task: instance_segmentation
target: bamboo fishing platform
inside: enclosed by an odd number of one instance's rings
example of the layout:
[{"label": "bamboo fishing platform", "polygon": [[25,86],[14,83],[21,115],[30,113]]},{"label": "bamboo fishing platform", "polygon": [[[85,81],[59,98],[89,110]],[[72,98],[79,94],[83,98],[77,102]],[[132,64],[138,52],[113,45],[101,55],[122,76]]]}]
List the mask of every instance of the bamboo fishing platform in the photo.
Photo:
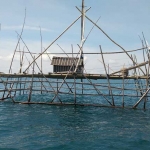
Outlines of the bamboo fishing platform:
[{"label": "bamboo fishing platform", "polygon": [[[97,25],[97,22],[93,22],[86,14],[89,9],[85,10],[84,0],[82,0],[82,9],[77,8],[81,15],[72,23],[53,41],[50,44],[43,52],[41,48],[41,53],[36,53],[31,52],[22,37],[22,35],[25,23],[26,14],[25,12],[25,16],[21,34],[17,33],[19,37],[9,69],[9,73],[0,73],[0,97],[1,102],[8,101],[12,101],[13,103],[28,104],[44,104],[49,105],[72,106],[89,106],[106,107],[117,108],[146,109],[150,108],[149,98],[150,96],[150,75],[149,71],[150,67],[150,50],[146,42],[144,35],[141,41],[142,47],[135,50],[126,50],[112,39],[101,27]],[[76,23],[81,18],[81,42],[78,46],[78,52],[73,52],[73,45],[72,48],[72,53],[67,53],[58,45],[63,52],[64,53],[48,53],[47,51],[70,27]],[[84,44],[90,33],[94,27],[99,29],[110,41],[122,50],[119,52],[103,52],[100,44],[99,46],[99,53],[88,53],[84,53]],[[109,55],[120,54],[120,53],[126,55],[131,62],[132,66],[127,67],[121,66],[123,67],[116,71],[110,71],[109,67],[105,64],[105,55]],[[101,55],[101,61],[105,74],[99,74],[89,73],[85,70],[84,57],[85,54],[88,55]],[[48,73],[43,73],[42,65],[43,63],[42,56],[44,55],[48,56],[52,66],[53,66],[53,71]],[[16,53],[20,53],[20,67],[18,73],[13,73],[12,67],[14,58]],[[85,19],[89,20],[93,25],[93,27],[86,38],[84,34],[85,26]],[[25,70],[23,70],[24,61],[26,53],[33,59],[29,61],[26,57],[28,64]],[[136,52],[140,52],[143,57],[143,62],[138,63],[135,54]],[[28,51],[17,49],[21,41]],[[49,54],[55,54],[51,60]],[[39,65],[37,61],[39,59],[41,59],[41,63]],[[42,34],[41,36],[41,46],[42,48]],[[35,66],[39,70],[35,72]],[[35,53],[37,56],[35,58]]]},{"label": "bamboo fishing platform", "polygon": [[[74,75],[76,78],[77,79],[87,79],[85,78],[97,80],[100,79],[105,79],[108,77],[104,74],[98,74],[84,73],[84,76],[83,74],[67,73],[69,74],[65,73],[51,73],[49,74],[34,74],[34,78],[46,78],[44,77],[48,78],[59,79],[64,79],[67,75],[67,79],[74,79]],[[122,80],[123,78],[126,79],[146,79],[150,77],[145,75],[141,76],[132,76],[134,75],[130,76],[114,75],[109,75],[109,79],[115,79],[113,80],[117,79],[115,80],[119,79]],[[33,74],[18,74],[14,73],[16,74],[0,74],[0,77],[15,78],[32,78]]]}]

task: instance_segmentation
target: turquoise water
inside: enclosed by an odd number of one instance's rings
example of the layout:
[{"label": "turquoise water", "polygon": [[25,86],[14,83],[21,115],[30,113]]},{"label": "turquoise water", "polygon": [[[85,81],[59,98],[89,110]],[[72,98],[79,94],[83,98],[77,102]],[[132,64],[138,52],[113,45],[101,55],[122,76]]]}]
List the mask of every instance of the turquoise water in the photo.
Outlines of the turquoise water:
[{"label": "turquoise water", "polygon": [[[150,150],[150,109],[146,110],[120,109],[106,108],[87,106],[89,107],[77,106],[59,106],[37,105],[33,105],[13,104],[11,99],[9,99],[4,102],[0,102],[0,149],[28,150],[36,150],[40,149],[51,150],[102,150],[146,150]],[[77,95],[77,103],[81,103],[108,104],[106,100],[101,96],[93,96]],[[50,102],[53,98],[55,94],[44,92],[41,94],[37,91],[33,91],[31,98],[33,102]],[[22,102],[26,102],[28,99],[29,90],[16,92],[15,100]],[[59,94],[63,102],[74,102],[74,94]],[[125,106],[131,106],[131,108],[140,97],[125,97]],[[91,85],[85,85],[85,91],[94,94],[95,91]],[[114,97],[116,106],[122,106],[122,97]],[[122,81],[111,81],[113,86],[122,86]],[[126,83],[125,88],[133,88],[134,84],[131,84],[132,81]],[[126,90],[125,93],[134,95],[138,94],[134,91],[130,90]],[[65,83],[59,92],[67,92],[66,85]],[[105,89],[100,89],[104,87],[98,87],[102,93],[108,93],[109,91]],[[37,89],[41,89],[38,83],[35,82],[33,87]],[[80,84],[75,86],[78,88],[76,93],[81,93],[81,89]],[[123,92],[118,90],[113,90],[114,95]],[[45,81],[46,88],[50,90],[50,86]],[[105,85],[106,80],[100,80],[99,82]],[[150,108],[149,99],[146,104],[147,108]],[[143,108],[143,100],[138,108]],[[51,84],[56,88],[57,88],[56,82]],[[94,79],[93,83],[97,83],[98,81]],[[30,84],[30,83],[26,85],[27,90]],[[4,89],[3,83],[0,88]],[[3,93],[1,91],[0,96],[2,97]],[[70,82],[69,87],[73,87]],[[20,88],[20,85],[14,86]],[[7,91],[4,96],[7,96]],[[111,97],[106,97],[110,100]]]},{"label": "turquoise water", "polygon": [[14,104],[8,101],[9,102],[0,102],[0,149],[27,149],[60,150],[95,150],[99,149],[110,150],[142,150],[150,150],[150,111],[148,110],[144,111],[142,110],[102,108],[98,107],[90,107],[58,106],[36,105],[30,105]]}]

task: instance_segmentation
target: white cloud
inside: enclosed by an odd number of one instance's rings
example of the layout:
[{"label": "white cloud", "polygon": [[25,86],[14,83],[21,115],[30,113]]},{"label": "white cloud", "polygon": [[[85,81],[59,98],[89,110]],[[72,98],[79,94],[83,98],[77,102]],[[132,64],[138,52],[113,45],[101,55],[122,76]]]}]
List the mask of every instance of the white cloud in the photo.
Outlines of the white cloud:
[{"label": "white cloud", "polygon": [[[22,25],[19,25],[15,26],[1,26],[1,30],[18,30],[22,29]],[[40,29],[40,27],[35,26],[31,26],[25,25],[24,28],[24,30],[32,30],[39,31]],[[41,28],[42,31],[45,31],[52,32],[52,30],[45,28]]]},{"label": "white cloud", "polygon": [[116,61],[112,59],[108,59],[110,60],[107,62],[111,63],[109,64],[116,63]]},{"label": "white cloud", "polygon": [[[28,30],[35,30],[39,31],[41,29],[39,27],[33,26],[25,26],[25,29]],[[50,32],[53,31],[46,28],[41,28],[42,31],[48,31]]]},{"label": "white cloud", "polygon": [[43,54],[42,57],[43,61],[51,61],[53,56],[55,55],[47,54]]},{"label": "white cloud", "polygon": [[[5,56],[0,56],[0,59],[5,61],[9,61],[12,60],[13,54],[9,54]],[[19,54],[15,54],[14,60],[19,61],[20,59],[20,55]]]}]

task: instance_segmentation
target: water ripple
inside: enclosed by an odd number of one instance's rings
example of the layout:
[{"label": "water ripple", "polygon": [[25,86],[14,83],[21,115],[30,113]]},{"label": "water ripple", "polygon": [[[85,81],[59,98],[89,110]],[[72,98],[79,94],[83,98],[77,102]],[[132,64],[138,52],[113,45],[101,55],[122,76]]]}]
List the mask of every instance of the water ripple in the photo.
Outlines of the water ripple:
[{"label": "water ripple", "polygon": [[2,102],[0,105],[0,149],[36,149],[34,150],[41,149],[45,150],[50,149],[62,149],[66,150],[87,149],[106,149],[115,149],[133,149],[137,150],[150,148],[150,111],[149,111],[118,109],[99,108],[93,107],[79,107],[67,106],[69,107],[57,106],[25,105],[13,104],[8,102],[4,103]]}]

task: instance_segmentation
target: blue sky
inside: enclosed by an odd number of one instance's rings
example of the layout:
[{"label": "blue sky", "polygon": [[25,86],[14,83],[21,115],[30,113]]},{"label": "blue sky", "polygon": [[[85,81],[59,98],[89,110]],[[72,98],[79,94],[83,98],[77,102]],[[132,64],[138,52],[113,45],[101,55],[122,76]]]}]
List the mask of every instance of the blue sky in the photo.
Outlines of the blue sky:
[{"label": "blue sky", "polygon": [[[30,51],[39,53],[41,51],[40,44],[40,36],[39,25],[42,30],[43,45],[43,49],[45,48],[68,26],[80,15],[79,11],[74,7],[77,6],[80,8],[81,4],[81,0],[13,0],[14,1],[6,0],[0,0],[0,22],[1,26],[0,37],[0,72],[8,72],[9,67],[11,58],[17,42],[16,30],[19,34],[21,31],[26,7],[26,21],[24,30],[23,35],[23,39],[26,43],[30,50]],[[101,16],[98,24],[106,33],[127,50],[141,48],[141,43],[139,39],[138,35],[142,36],[141,32],[144,32],[147,42],[150,43],[150,16],[149,18],[150,10],[150,1],[148,0],[89,0],[85,0],[86,8],[91,7],[87,14],[94,22]],[[71,52],[71,44],[75,45],[74,46],[74,51],[78,52],[78,47],[76,45],[80,43],[80,20],[75,25],[52,46],[47,52],[62,52],[57,45],[58,44],[67,52]],[[99,52],[99,45],[101,45],[104,51],[120,51],[122,50],[113,44],[95,27],[86,42],[84,48],[84,52]],[[115,55],[111,56],[105,56],[105,60],[107,64],[109,63],[115,70],[119,69],[123,65],[127,66],[131,65],[131,62],[126,55]],[[88,72],[92,72],[101,73],[103,68],[102,64],[100,63],[101,59],[101,55],[94,56],[90,56],[88,54],[85,58],[86,68]],[[45,54],[45,56],[43,56],[44,62],[43,64],[44,72],[50,72],[52,68],[48,59]],[[13,66],[13,72],[18,72],[19,68],[19,56],[20,55],[16,54]],[[93,25],[87,20],[86,21],[85,37],[88,33]],[[138,62],[142,62],[141,54],[137,54]],[[27,61],[24,61],[24,68],[28,67]],[[20,42],[20,49],[23,50],[24,45]],[[30,59],[30,56],[27,57]]]}]

